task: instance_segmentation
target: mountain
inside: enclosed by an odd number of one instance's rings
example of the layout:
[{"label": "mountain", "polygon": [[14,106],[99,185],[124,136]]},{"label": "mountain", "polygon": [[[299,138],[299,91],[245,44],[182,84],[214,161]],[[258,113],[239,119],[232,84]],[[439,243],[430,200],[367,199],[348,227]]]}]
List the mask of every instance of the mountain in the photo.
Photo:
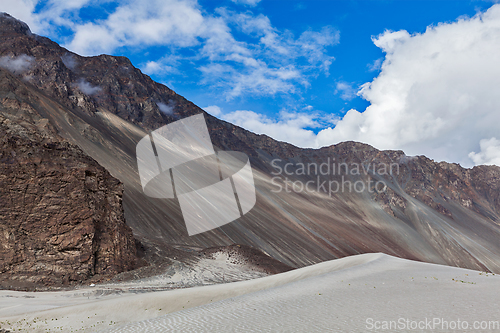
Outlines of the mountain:
[{"label": "mountain", "polygon": [[[50,154],[76,162],[81,158],[97,162],[94,181],[105,197],[117,191],[113,181],[106,172],[123,183],[123,207],[126,224],[140,245],[135,254],[128,237],[129,259],[138,263],[142,260],[138,253],[153,255],[171,260],[181,257],[191,260],[207,248],[241,244],[258,249],[288,266],[300,267],[331,259],[368,252],[381,252],[403,258],[500,273],[500,168],[496,166],[482,166],[466,169],[456,164],[433,161],[423,156],[410,157],[399,151],[381,151],[362,143],[346,142],[318,149],[303,149],[250,132],[214,117],[162,84],[156,82],[133,66],[127,58],[106,55],[82,57],[65,49],[48,39],[31,33],[27,25],[3,13],[0,17],[0,115],[18,129],[18,137],[24,135],[21,127],[39,133],[22,146],[40,143],[32,153],[33,159],[46,155],[43,135],[56,137],[73,152]],[[139,140],[155,129],[179,119],[200,113],[204,114],[211,139],[216,149],[241,151],[249,156],[253,170],[258,202],[250,212],[237,220],[217,229],[189,237],[176,200],[150,198],[143,194],[137,170],[135,147]],[[12,132],[3,129],[0,166],[7,169],[10,160],[5,157],[20,148],[9,148],[7,142],[15,140]],[[0,220],[2,243],[14,232],[17,215],[2,213]],[[2,212],[16,209],[18,202],[7,201],[2,193]],[[344,184],[351,189],[340,191],[328,191],[328,184]],[[19,185],[2,180],[3,190],[11,193]],[[29,183],[30,171],[17,167]],[[329,172],[314,171],[314,166],[330,167]],[[314,186],[312,191],[300,190],[308,181]],[[108,213],[118,217],[120,209],[116,206]],[[116,234],[124,238],[127,232],[124,228]],[[41,206],[37,214],[42,217],[46,206]],[[134,265],[120,267],[120,271],[132,269]],[[27,230],[26,241],[35,230]],[[6,255],[1,252],[0,261],[5,262]],[[10,269],[4,264],[2,274]],[[117,249],[116,256],[125,254]],[[41,217],[40,223],[50,223]],[[24,241],[17,238],[12,244]]]}]

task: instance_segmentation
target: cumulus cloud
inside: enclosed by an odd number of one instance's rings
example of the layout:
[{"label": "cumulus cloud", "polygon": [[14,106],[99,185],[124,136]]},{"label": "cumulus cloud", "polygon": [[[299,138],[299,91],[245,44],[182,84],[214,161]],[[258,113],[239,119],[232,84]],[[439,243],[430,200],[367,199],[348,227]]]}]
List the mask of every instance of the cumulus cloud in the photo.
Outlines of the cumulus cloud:
[{"label": "cumulus cloud", "polygon": [[312,129],[307,128],[316,128],[320,126],[316,115],[308,113],[297,113],[281,112],[277,120],[271,119],[263,115],[252,111],[244,110],[238,110],[227,114],[223,114],[221,118],[227,121],[242,127],[258,134],[265,134],[277,140],[286,142],[305,147],[313,147],[315,143],[315,135]]},{"label": "cumulus cloud", "polygon": [[248,110],[239,110],[228,112],[223,111],[220,107],[214,105],[204,108],[205,111],[222,119],[237,125],[258,134],[265,134],[275,139],[293,144],[300,147],[311,148],[317,148],[317,137],[315,133],[318,129],[336,124],[341,119],[337,116],[317,111],[310,105],[304,107],[293,111],[282,110],[276,117],[271,117]]},{"label": "cumulus cloud", "polygon": [[83,79],[82,79],[78,81],[76,85],[80,91],[88,95],[92,95],[97,93],[101,91],[101,87],[97,86],[94,86],[85,80]]},{"label": "cumulus cloud", "polygon": [[0,57],[0,67],[8,70],[14,73],[19,74],[25,72],[30,69],[33,64],[34,64],[35,58],[24,54],[19,56],[15,57],[6,56]]},{"label": "cumulus cloud", "polygon": [[346,82],[337,83],[337,93],[342,93],[346,99],[358,93],[372,104],[363,113],[352,109],[341,119],[333,117],[329,122],[334,125],[322,130],[316,135],[309,128],[321,128],[326,122],[325,117],[308,113],[290,118],[280,116],[274,120],[251,111],[237,111],[221,117],[257,133],[267,134],[279,140],[286,141],[302,147],[321,147],[348,140],[362,141],[381,149],[402,149],[409,155],[425,155],[434,159],[460,163],[469,167],[475,164],[500,164],[500,102],[497,97],[500,86],[500,70],[497,57],[500,52],[500,5],[495,5],[487,11],[470,18],[463,17],[454,22],[431,26],[422,34],[411,34],[406,31],[387,31],[373,39],[374,43],[386,53],[385,58],[374,63],[373,69],[380,67],[381,73],[372,81],[362,86],[359,92]]},{"label": "cumulus cloud", "polygon": [[276,117],[270,117],[253,111],[247,110],[226,111],[216,105],[212,105],[203,108],[207,113],[251,131],[258,134],[265,134],[277,140],[290,143],[297,146],[315,148],[316,146],[316,130],[339,122],[339,117],[314,110],[313,106],[307,105],[299,109],[282,110]]},{"label": "cumulus cloud", "polygon": [[180,74],[178,67],[180,64],[181,57],[174,55],[167,55],[156,61],[149,61],[142,65],[141,69],[144,73],[152,75],[153,74]]},{"label": "cumulus cloud", "polygon": [[215,105],[211,105],[213,106],[208,106],[204,108],[203,109],[208,113],[216,117],[221,115],[222,113],[222,112],[221,108]]},{"label": "cumulus cloud", "polygon": [[22,0],[14,1],[4,0],[0,0],[0,10],[7,13],[20,20],[28,24],[33,32],[34,31],[40,30],[40,21],[38,17],[33,13],[35,9],[36,5],[38,1],[34,0]]},{"label": "cumulus cloud", "polygon": [[317,137],[316,146],[328,145],[347,140],[354,140],[369,143],[380,149],[403,149],[410,155],[424,154],[434,159],[461,163],[466,166],[485,163],[498,162],[495,152],[498,147],[496,139],[500,137],[500,101],[497,96],[500,86],[500,67],[497,62],[500,51],[500,5],[495,5],[487,11],[470,18],[461,18],[454,22],[428,27],[424,33],[412,35],[405,31],[388,31],[372,39],[386,54],[380,73],[373,81],[362,86],[360,94],[372,104],[362,113],[351,109],[335,127],[322,130]]},{"label": "cumulus cloud", "polygon": [[[38,34],[49,34],[55,31],[62,26],[70,29],[75,27],[78,16],[78,11],[83,7],[89,4],[92,0],[51,1],[31,0],[19,0],[15,1],[5,0],[0,0],[0,8],[14,17],[28,24],[31,30]],[[42,8],[35,12],[38,6]]]},{"label": "cumulus cloud", "polygon": [[[334,58],[328,54],[327,48],[338,43],[340,33],[331,27],[324,27],[318,31],[307,30],[295,37],[290,31],[281,31],[273,26],[268,17],[248,11],[238,13],[221,7],[209,14],[194,0],[152,0],[147,2],[136,0],[120,1],[102,18],[90,21],[80,17],[80,9],[96,5],[90,0],[54,1],[20,0],[19,18],[24,19],[35,27],[35,32],[55,35],[60,27],[73,32],[64,47],[83,55],[95,55],[114,52],[117,48],[145,48],[151,46],[165,46],[175,54],[183,50],[194,55],[190,57],[166,56],[140,65],[145,73],[159,75],[182,74],[178,68],[185,63],[200,70],[201,83],[218,89],[229,100],[247,93],[268,95],[296,93],[309,86],[310,79],[321,73],[328,75],[330,66]],[[238,2],[250,6],[256,5],[259,0],[238,0]],[[244,34],[246,38],[235,38]]]},{"label": "cumulus cloud", "polygon": [[500,166],[500,140],[494,138],[487,139],[482,139],[480,142],[480,153],[470,152],[469,156],[474,162],[477,165],[483,165],[481,164],[490,165],[496,165]]},{"label": "cumulus cloud", "polygon": [[119,5],[106,19],[78,24],[73,27],[75,34],[66,47],[78,53],[86,55],[94,55],[100,53],[109,53],[119,47],[130,46],[167,45],[185,47],[198,44],[198,38],[203,28],[203,17],[200,9],[195,1],[189,0],[153,0],[148,2],[138,1],[129,1]]}]

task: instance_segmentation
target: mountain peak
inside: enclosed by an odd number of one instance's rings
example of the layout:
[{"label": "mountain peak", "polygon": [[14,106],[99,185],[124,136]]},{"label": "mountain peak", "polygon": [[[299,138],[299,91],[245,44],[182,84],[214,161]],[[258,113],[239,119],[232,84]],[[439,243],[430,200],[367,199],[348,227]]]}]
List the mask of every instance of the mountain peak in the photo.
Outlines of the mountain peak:
[{"label": "mountain peak", "polygon": [[0,34],[3,35],[11,33],[17,33],[27,35],[32,35],[31,30],[27,24],[15,18],[9,14],[4,12],[0,12]]}]

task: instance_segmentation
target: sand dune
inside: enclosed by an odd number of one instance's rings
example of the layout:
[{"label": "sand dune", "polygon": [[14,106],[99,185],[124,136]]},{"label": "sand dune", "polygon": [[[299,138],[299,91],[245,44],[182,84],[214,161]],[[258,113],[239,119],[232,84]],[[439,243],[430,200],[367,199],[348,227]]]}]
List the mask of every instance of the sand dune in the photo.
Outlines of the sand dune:
[{"label": "sand dune", "polygon": [[[500,322],[498,310],[500,303],[500,276],[482,272],[405,260],[382,254],[364,254],[331,261],[276,275],[247,281],[177,290],[148,293],[104,296],[99,299],[88,299],[81,293],[71,292],[49,293],[33,293],[1,292],[1,328],[14,328],[32,332],[63,331],[112,332],[275,332],[279,331],[308,332],[363,332],[386,321],[409,325],[437,318],[456,324],[458,320],[471,328],[476,320],[479,326],[482,321],[490,325]],[[16,307],[21,307],[28,303],[37,305],[32,312],[5,317],[15,312]],[[395,331],[412,331],[406,327]],[[55,308],[42,311],[38,311],[51,306]]]}]

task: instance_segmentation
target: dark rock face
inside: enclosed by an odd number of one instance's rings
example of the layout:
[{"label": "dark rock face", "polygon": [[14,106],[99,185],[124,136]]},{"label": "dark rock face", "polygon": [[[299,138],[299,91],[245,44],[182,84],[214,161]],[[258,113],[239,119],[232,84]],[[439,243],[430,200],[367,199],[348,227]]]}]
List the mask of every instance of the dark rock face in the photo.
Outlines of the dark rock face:
[{"label": "dark rock face", "polygon": [[[368,173],[376,181],[377,172],[372,173],[373,170],[377,171],[378,166],[392,166],[392,175],[378,175],[388,184],[396,185],[413,198],[417,199],[447,217],[453,218],[453,213],[446,208],[447,203],[454,202],[462,207],[483,215],[485,214],[496,222],[500,222],[500,167],[494,166],[478,166],[471,169],[464,168],[457,164],[442,162],[438,163],[423,156],[408,157],[401,151],[380,151],[368,145],[354,142],[345,142],[328,148],[328,155],[334,157],[338,163],[348,163],[350,172],[353,170],[352,165],[365,165],[372,170]],[[395,209],[402,210],[406,209],[407,200],[397,194],[396,188],[389,187],[387,191],[377,194],[373,198],[383,206],[391,216],[395,216]]]},{"label": "dark rock face", "polygon": [[[122,204],[123,186],[116,178],[76,146],[69,143],[58,135],[47,119],[42,118],[30,104],[21,101],[11,92],[10,96],[0,96],[0,287],[27,288],[38,286],[57,286],[81,283],[88,280],[100,281],[121,272],[136,268],[141,263],[137,257],[135,240],[130,229],[125,223]],[[14,83],[10,75],[0,70],[0,81]],[[13,90],[25,96],[29,93],[18,88]]]},{"label": "dark rock face", "polygon": [[[163,85],[155,82],[135,68],[127,58],[104,55],[93,57],[81,57],[60,47],[49,39],[31,34],[24,24],[3,15],[0,19],[0,57],[33,57],[29,67],[23,72],[5,73],[0,83],[0,98],[6,109],[18,110],[16,124],[20,125],[30,113],[38,114],[31,122],[44,135],[52,136],[56,133],[83,150],[124,184],[123,205],[127,222],[143,243],[178,245],[199,249],[240,244],[259,249],[289,266],[299,267],[339,257],[368,252],[381,252],[405,258],[500,273],[500,167],[484,166],[466,169],[454,164],[436,162],[422,156],[408,157],[401,151],[380,151],[366,144],[347,142],[319,149],[302,149],[272,139],[265,135],[257,135],[208,115],[195,105]],[[174,121],[198,113],[204,113],[212,141],[219,149],[241,151],[250,156],[257,193],[257,203],[254,209],[238,220],[222,227],[193,237],[187,236],[180,210],[174,200],[151,199],[143,195],[136,168],[135,145],[149,131]],[[391,176],[378,171],[357,175],[345,173],[322,176],[321,181],[339,180],[343,176],[350,181],[383,181],[388,189],[380,193],[347,191],[338,193],[272,192],[273,159],[278,159],[283,163],[322,163],[330,161],[352,165],[397,165],[398,171]],[[289,178],[291,182],[316,180],[316,175],[300,175],[295,165]],[[172,110],[169,114],[160,111],[158,103],[168,104]],[[69,173],[79,182],[86,178],[80,174]],[[99,188],[106,178],[97,177],[94,182]],[[17,107],[14,100],[24,102]]]},{"label": "dark rock face", "polygon": [[27,24],[23,22],[16,19],[7,13],[0,13],[0,24],[2,27],[2,33],[6,35],[11,34],[16,34],[31,35],[31,32]]}]

